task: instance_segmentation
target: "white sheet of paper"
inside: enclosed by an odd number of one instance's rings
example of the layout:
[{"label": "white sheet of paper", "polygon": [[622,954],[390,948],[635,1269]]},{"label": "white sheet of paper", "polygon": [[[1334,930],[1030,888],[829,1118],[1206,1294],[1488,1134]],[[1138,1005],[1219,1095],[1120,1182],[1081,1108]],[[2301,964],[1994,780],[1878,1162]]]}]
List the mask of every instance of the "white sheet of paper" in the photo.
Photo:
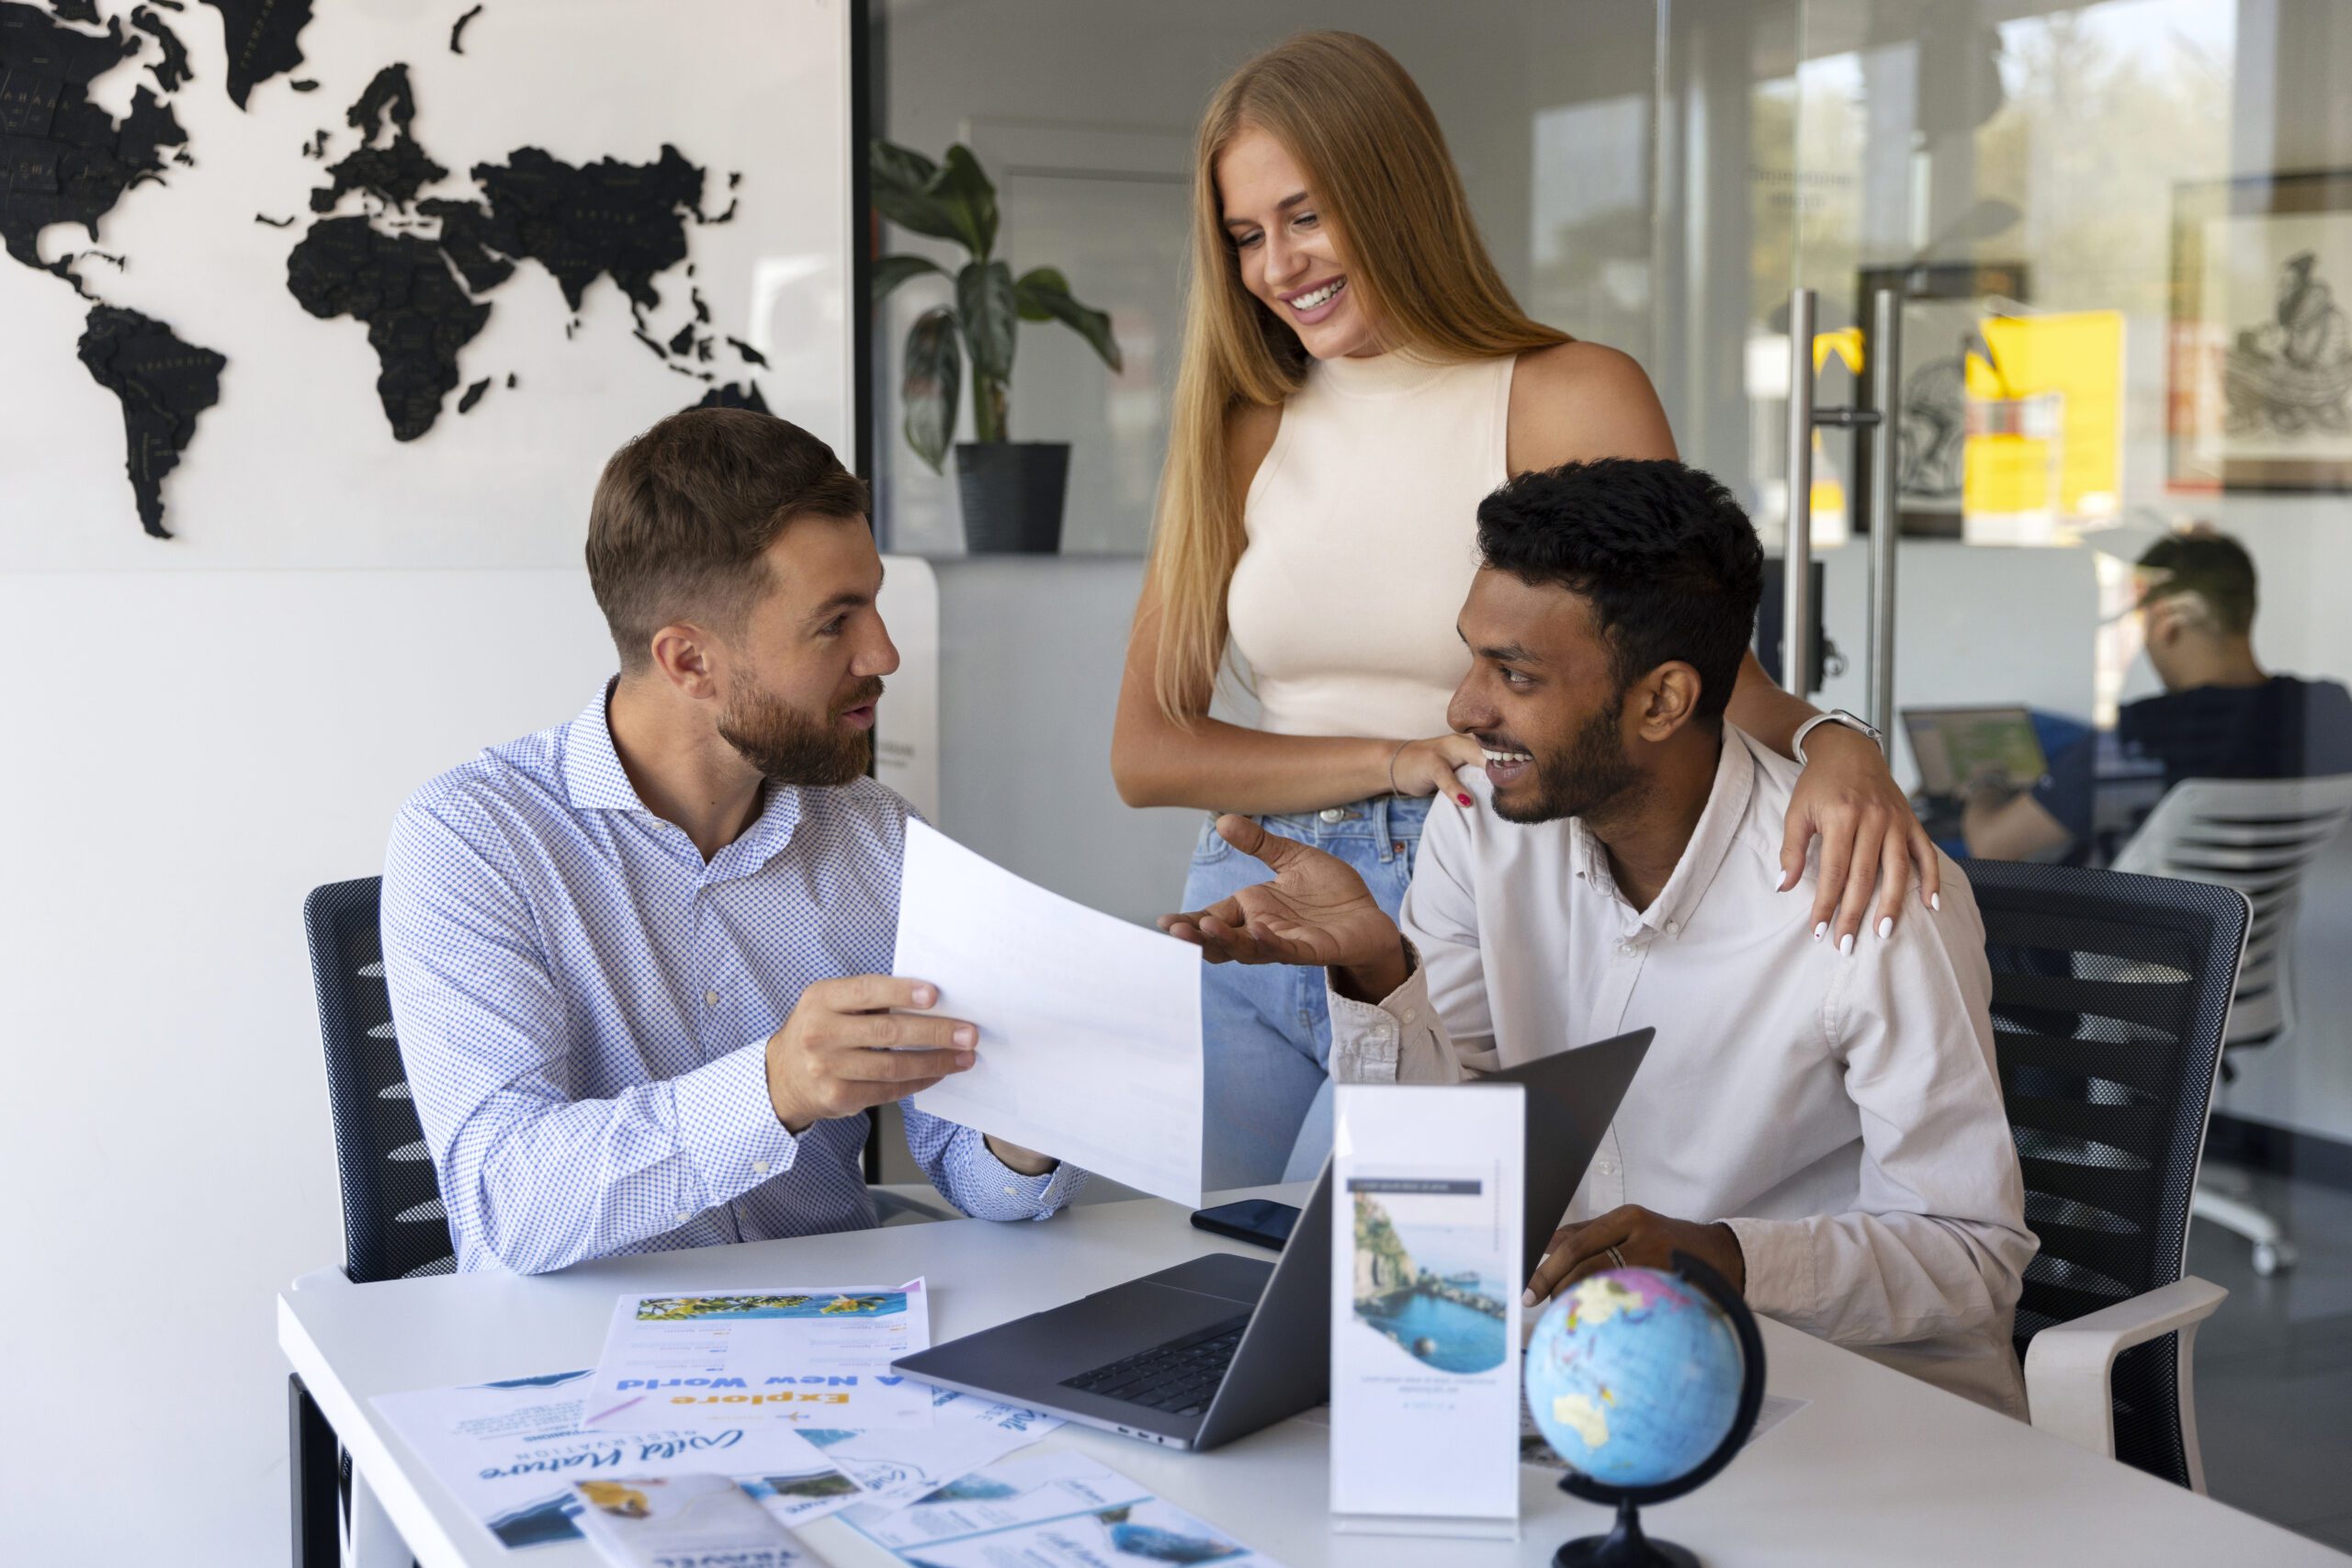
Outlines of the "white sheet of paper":
[{"label": "white sheet of paper", "polygon": [[1021,1406],[945,1389],[933,1389],[933,1426],[927,1430],[803,1430],[799,1435],[829,1462],[858,1483],[865,1494],[853,1500],[859,1517],[880,1517],[1032,1444],[1065,1423],[1060,1418]]},{"label": "white sheet of paper", "polygon": [[845,1506],[864,1495],[857,1484],[787,1427],[605,1433],[582,1429],[594,1371],[582,1370],[484,1383],[375,1396],[374,1405],[468,1511],[509,1549],[578,1539],[571,1480],[606,1475],[644,1476],[722,1471],[812,1506],[796,1513],[770,1506],[787,1524]]},{"label": "white sheet of paper", "polygon": [[1274,1560],[1251,1551],[1225,1531],[1184,1512],[1085,1454],[1066,1451],[1015,1459],[973,1473],[899,1512],[873,1520],[855,1511],[847,1517],[866,1537],[909,1562],[934,1568],[1098,1568],[1108,1562],[1216,1563],[1219,1568],[1280,1568]]},{"label": "white sheet of paper", "polygon": [[596,1372],[587,1425],[597,1430],[695,1429],[724,1427],[928,1427],[931,1418],[931,1388],[890,1371],[892,1359],[929,1348],[927,1293],[921,1279],[898,1287],[790,1287],[757,1292],[729,1289],[619,1297]]},{"label": "white sheet of paper", "polygon": [[918,1108],[1193,1208],[1201,1203],[1204,1091],[1199,951],[1187,943],[1102,913],[1029,884],[917,821],[908,825],[893,974],[938,987],[938,1012],[978,1026],[978,1064],[914,1097]]}]

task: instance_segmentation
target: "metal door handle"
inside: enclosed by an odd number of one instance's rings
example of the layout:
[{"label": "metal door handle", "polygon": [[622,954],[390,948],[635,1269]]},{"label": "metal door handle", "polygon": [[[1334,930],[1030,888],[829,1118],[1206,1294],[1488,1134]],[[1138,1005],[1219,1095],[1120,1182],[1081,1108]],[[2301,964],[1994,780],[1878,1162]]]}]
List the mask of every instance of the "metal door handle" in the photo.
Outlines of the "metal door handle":
[{"label": "metal door handle", "polygon": [[1790,295],[1789,504],[1784,564],[1782,684],[1793,695],[1808,696],[1814,661],[1811,581],[1812,444],[1816,426],[1855,430],[1871,443],[1871,483],[1857,518],[1870,532],[1871,610],[1869,626],[1866,708],[1870,721],[1884,735],[1893,728],[1896,563],[1899,521],[1896,505],[1900,382],[1900,295],[1892,288],[1873,292],[1871,333],[1865,348],[1872,406],[1816,408],[1814,401],[1815,290],[1799,288]]},{"label": "metal door handle", "polygon": [[1790,382],[1788,404],[1788,495],[1784,552],[1784,592],[1782,614],[1781,671],[1783,689],[1803,698],[1808,693],[1814,652],[1811,641],[1811,505],[1814,405],[1813,341],[1815,333],[1815,293],[1799,287],[1790,293]]},{"label": "metal door handle", "polygon": [[1894,722],[1895,599],[1900,519],[1897,507],[1899,441],[1901,338],[1900,295],[1893,288],[1874,290],[1871,337],[1865,349],[1876,420],[1868,430],[1871,459],[1867,517],[1871,534],[1871,606],[1868,649],[1867,705],[1869,718],[1883,737],[1892,735]]}]

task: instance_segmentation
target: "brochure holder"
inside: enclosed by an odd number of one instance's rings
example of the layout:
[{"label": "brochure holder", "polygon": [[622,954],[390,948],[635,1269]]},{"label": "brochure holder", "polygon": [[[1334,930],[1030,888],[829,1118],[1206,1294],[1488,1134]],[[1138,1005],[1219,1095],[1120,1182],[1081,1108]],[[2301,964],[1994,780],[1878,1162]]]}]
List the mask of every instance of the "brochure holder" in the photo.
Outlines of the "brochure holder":
[{"label": "brochure holder", "polygon": [[1331,1298],[1331,1506],[1336,1531],[1510,1539],[1519,1535],[1521,1298],[1527,1272],[1521,1254],[1524,1172],[1523,1089],[1511,1085],[1421,1087],[1341,1085],[1336,1089]]}]

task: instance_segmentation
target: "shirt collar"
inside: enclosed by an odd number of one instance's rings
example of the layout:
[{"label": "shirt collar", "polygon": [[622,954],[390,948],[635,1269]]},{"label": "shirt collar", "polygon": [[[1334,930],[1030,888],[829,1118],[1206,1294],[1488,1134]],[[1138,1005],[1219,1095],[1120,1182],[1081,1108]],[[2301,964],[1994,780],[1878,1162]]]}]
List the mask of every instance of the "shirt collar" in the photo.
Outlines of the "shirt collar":
[{"label": "shirt collar", "polygon": [[[1744,823],[1754,793],[1756,766],[1743,733],[1727,721],[1724,722],[1718,763],[1707,803],[1666,886],[1638,918],[1643,926],[1677,935],[1706,894]],[[1622,898],[1609,866],[1606,851],[1579,818],[1571,820],[1571,859],[1592,886]]]},{"label": "shirt collar", "polygon": [[609,701],[616,678],[608,681],[581,714],[566,727],[562,763],[562,777],[570,805],[580,810],[620,810],[640,812],[648,810],[633,787],[618,758],[609,726]]},{"label": "shirt collar", "polygon": [[[655,816],[638,795],[618,757],[609,725],[609,702],[616,677],[566,727],[561,772],[569,803],[578,811],[612,810],[641,814],[660,824],[693,850],[683,830]],[[705,882],[719,881],[754,873],[787,846],[803,814],[803,791],[796,786],[769,784],[761,813],[746,829],[711,859],[705,870]]]}]

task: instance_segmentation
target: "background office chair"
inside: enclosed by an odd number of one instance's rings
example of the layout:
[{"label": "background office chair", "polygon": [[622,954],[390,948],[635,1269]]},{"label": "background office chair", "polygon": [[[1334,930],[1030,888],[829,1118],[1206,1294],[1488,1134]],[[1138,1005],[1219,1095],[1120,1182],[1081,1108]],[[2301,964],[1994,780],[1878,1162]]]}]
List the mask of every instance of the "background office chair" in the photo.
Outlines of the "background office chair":
[{"label": "background office chair", "polygon": [[[2219,884],[2240,890],[2253,902],[2253,924],[2239,977],[2222,1071],[2230,1077],[2227,1054],[2270,1044],[2292,1032],[2296,1020],[2291,961],[2301,884],[2306,870],[2352,816],[2352,774],[2278,781],[2185,780],[2167,792],[2115,860],[2115,870]],[[2252,1241],[2254,1269],[2264,1277],[2293,1265],[2296,1254],[2279,1222],[2249,1201],[2199,1185],[2193,1213]]]},{"label": "background office chair", "polygon": [[2027,1272],[2014,1327],[2035,1427],[2202,1493],[2205,1486],[2194,1421],[2191,1356],[2195,1327],[2225,1299],[2226,1291],[2182,1272],[2193,1190],[2224,1030],[2251,912],[2244,895],[2212,886],[2064,867],[1973,861],[1963,863],[1986,929],[1996,1061],[2024,1179],[2026,1219],[2042,1244]]}]

